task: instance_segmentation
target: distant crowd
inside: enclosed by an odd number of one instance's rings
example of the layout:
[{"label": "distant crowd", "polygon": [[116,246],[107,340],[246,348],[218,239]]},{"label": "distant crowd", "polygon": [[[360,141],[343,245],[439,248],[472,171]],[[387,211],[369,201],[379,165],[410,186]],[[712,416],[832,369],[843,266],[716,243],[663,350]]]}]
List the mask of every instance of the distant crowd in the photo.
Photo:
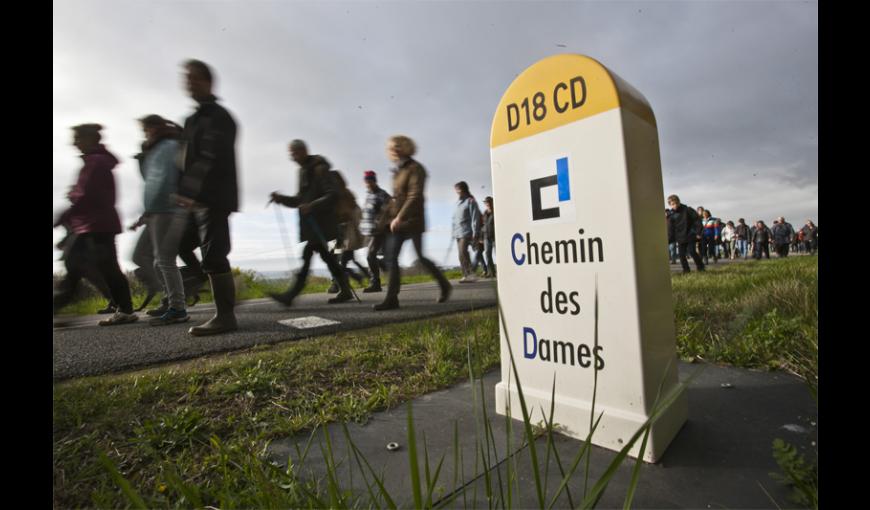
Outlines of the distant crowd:
[{"label": "distant crowd", "polygon": [[724,221],[714,216],[710,210],[700,206],[694,209],[682,203],[677,195],[670,195],[667,200],[669,208],[665,210],[668,231],[669,255],[671,264],[676,264],[678,259],[685,273],[691,272],[687,258],[691,257],[699,271],[704,271],[711,258],[715,264],[721,258],[735,259],[739,257],[746,259],[750,256],[760,260],[762,256],[769,260],[771,246],[779,257],[786,257],[792,252],[814,254],[818,251],[818,227],[810,219],[797,231],[781,216],[772,222],[772,228],[767,226],[763,220],[759,220],[748,226],[743,218],[739,218],[736,226],[732,220]]}]

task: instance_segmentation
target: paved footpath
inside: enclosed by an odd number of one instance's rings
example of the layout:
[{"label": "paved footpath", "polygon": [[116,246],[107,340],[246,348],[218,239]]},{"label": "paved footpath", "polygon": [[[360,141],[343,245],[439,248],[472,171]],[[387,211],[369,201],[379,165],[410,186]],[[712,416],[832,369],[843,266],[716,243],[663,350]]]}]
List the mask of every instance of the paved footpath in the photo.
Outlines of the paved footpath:
[{"label": "paved footpath", "polygon": [[[439,290],[435,282],[402,286],[400,296],[400,309],[376,312],[371,307],[383,300],[385,293],[357,294],[362,302],[352,301],[335,305],[325,304],[331,296],[324,293],[301,295],[290,309],[268,298],[244,301],[235,306],[239,328],[237,332],[196,338],[186,333],[191,326],[205,322],[214,315],[214,305],[197,305],[189,309],[191,320],[185,323],[155,327],[147,323],[148,316],[140,312],[140,322],[122,326],[101,327],[96,324],[104,315],[66,318],[66,325],[53,329],[54,380],[128,370],[154,364],[194,358],[210,354],[357,329],[496,306],[496,280],[480,279],[474,283],[460,284],[454,280],[451,298],[445,303],[435,303]],[[289,326],[278,321],[309,318]]]},{"label": "paved footpath", "polygon": [[[213,305],[198,305],[189,309],[191,320],[186,323],[157,327],[147,324],[148,316],[141,312],[139,323],[112,327],[98,327],[97,322],[107,316],[56,317],[53,333],[53,372],[55,380],[135,369],[150,365],[194,358],[209,354],[248,348],[258,345],[312,337],[397,322],[401,322],[495,306],[497,301],[496,280],[480,279],[470,284],[460,284],[453,280],[453,292],[448,303],[435,304],[439,292],[435,283],[403,285],[400,296],[401,309],[376,313],[370,307],[383,299],[384,293],[370,294],[357,293],[363,303],[353,301],[336,305],[327,305],[326,300],[332,296],[324,294],[301,295],[290,309],[267,298],[240,302],[236,307],[240,330],[232,333],[206,337],[194,337],[186,333],[191,326],[205,322],[215,313]],[[314,318],[304,324],[284,325],[279,320]],[[722,260],[708,266],[711,270],[741,261]],[[668,266],[673,273],[680,273],[679,263]]]},{"label": "paved footpath", "polygon": [[[687,389],[689,418],[658,464],[642,464],[632,508],[793,508],[786,489],[768,475],[772,472],[781,473],[772,455],[772,441],[778,437],[794,445],[812,462],[817,438],[817,408],[806,385],[799,378],[779,372],[762,372],[703,364],[703,370]],[[412,400],[420,474],[424,477],[423,446],[424,436],[432,474],[443,455],[444,461],[438,478],[436,502],[460,487],[466,487],[465,493],[446,508],[487,508],[486,479],[478,465],[481,451],[476,448],[476,438],[482,429],[480,381],[475,382],[476,393],[468,382]],[[350,437],[377,474],[383,474],[386,489],[399,507],[413,507],[407,440],[407,406],[374,414],[366,424],[348,424]],[[513,420],[509,431],[504,417],[494,413],[494,385],[502,378],[499,369],[486,374],[482,381],[488,419],[494,440],[482,449],[495,467],[488,472],[496,494],[507,478],[506,457],[515,463],[521,493],[513,495],[513,508],[538,508],[530,450],[522,441],[522,422]],[[268,451],[273,461],[285,467],[289,458],[306,476],[325,481],[323,434],[318,432],[304,462],[300,462],[296,448],[303,450],[309,434],[271,442]],[[355,460],[348,455],[348,444],[339,423],[328,426],[341,489],[351,488],[366,501],[366,489]],[[621,464],[597,508],[622,508],[635,462],[630,458]],[[601,477],[617,453],[593,445],[589,473],[589,489]],[[568,485],[573,500],[562,494],[553,508],[577,507],[583,496],[585,459]],[[554,444],[565,470],[584,443],[556,434]],[[553,496],[561,478],[553,455],[549,456],[547,502]],[[545,471],[546,438],[536,440],[540,470]],[[679,363],[680,379],[684,380],[701,365]],[[454,425],[458,430],[462,462],[454,462]],[[385,446],[395,441],[400,449],[390,451]]]}]

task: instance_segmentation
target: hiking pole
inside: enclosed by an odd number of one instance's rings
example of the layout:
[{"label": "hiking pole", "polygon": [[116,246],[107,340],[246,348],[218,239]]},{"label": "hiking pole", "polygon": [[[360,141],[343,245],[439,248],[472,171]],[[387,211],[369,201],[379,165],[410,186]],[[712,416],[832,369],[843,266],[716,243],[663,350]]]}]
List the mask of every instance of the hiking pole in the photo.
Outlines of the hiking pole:
[{"label": "hiking pole", "polygon": [[274,210],[277,218],[284,248],[288,263],[288,274],[292,276],[292,269],[293,265],[291,260],[290,251],[290,246],[289,237],[286,231],[283,219],[283,216],[280,211],[281,206],[276,202],[274,202],[275,206]]},{"label": "hiking pole", "polygon": [[443,267],[447,268],[447,260],[450,254],[454,241],[451,234],[451,237],[448,243],[448,247],[443,262]]},{"label": "hiking pole", "polygon": [[[324,247],[328,250],[328,243],[325,238],[316,222],[310,215],[306,214],[302,214],[300,210],[300,214],[305,220],[312,229]],[[361,304],[361,299],[357,295],[350,283],[348,279],[347,285],[355,299]],[[340,270],[344,270],[339,263]],[[329,256],[333,256],[332,254],[327,252]]]}]

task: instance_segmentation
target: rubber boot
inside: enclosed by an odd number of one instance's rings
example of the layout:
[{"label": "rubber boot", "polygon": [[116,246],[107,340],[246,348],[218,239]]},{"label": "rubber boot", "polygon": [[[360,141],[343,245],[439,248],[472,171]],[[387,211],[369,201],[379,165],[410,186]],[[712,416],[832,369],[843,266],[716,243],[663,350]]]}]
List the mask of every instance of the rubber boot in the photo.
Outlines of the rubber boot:
[{"label": "rubber boot", "polygon": [[216,314],[212,319],[201,325],[190,328],[189,334],[196,336],[202,336],[218,334],[233,331],[237,329],[237,322],[233,311],[235,303],[235,289],[234,280],[231,272],[217,274],[210,274],[209,277],[211,284],[216,310]]}]

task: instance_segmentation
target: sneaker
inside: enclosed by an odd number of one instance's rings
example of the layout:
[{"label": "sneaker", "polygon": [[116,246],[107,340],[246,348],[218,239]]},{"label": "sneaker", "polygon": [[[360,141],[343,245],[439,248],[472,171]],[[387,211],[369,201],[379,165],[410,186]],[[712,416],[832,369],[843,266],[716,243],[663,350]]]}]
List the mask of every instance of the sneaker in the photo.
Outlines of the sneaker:
[{"label": "sneaker", "polygon": [[163,301],[158,308],[146,311],[146,314],[151,317],[162,317],[169,309],[168,302]]},{"label": "sneaker", "polygon": [[327,293],[332,294],[337,294],[340,290],[338,285],[334,280],[329,288],[328,287]]},{"label": "sneaker", "polygon": [[156,326],[163,325],[186,322],[190,319],[190,315],[184,310],[178,310],[170,307],[167,312],[160,317],[150,319],[149,324]]},{"label": "sneaker", "polygon": [[135,322],[138,320],[138,316],[133,313],[128,314],[120,311],[118,311],[110,318],[99,321],[99,326],[108,326],[126,324]]},{"label": "sneaker", "polygon": [[382,292],[382,288],[380,284],[374,285],[376,284],[373,284],[363,289],[363,293],[371,293]]},{"label": "sneaker", "polygon": [[459,280],[459,283],[472,283],[476,281],[476,279],[472,276],[465,276]]}]

